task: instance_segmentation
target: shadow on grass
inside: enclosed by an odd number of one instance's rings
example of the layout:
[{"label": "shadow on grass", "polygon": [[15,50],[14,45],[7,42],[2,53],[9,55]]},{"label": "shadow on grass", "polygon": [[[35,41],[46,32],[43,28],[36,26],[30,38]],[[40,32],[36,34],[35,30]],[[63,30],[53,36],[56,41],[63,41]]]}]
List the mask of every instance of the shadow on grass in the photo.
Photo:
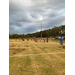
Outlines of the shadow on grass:
[{"label": "shadow on grass", "polygon": [[26,49],[21,49],[24,50]]},{"label": "shadow on grass", "polygon": [[25,48],[21,49],[23,48],[19,48],[15,49],[17,48],[12,48],[11,50],[10,48],[9,55],[13,55],[18,53],[22,53],[25,49],[26,50]]}]

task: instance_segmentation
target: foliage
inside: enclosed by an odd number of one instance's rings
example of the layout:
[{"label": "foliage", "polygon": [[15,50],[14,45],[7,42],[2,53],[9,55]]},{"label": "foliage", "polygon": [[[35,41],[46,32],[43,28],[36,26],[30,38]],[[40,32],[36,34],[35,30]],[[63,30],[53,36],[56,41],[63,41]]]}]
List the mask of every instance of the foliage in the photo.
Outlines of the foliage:
[{"label": "foliage", "polygon": [[[51,28],[53,29],[50,29],[42,31],[42,37],[48,37],[53,36],[51,37],[60,36],[65,36],[65,25],[60,25],[62,26]],[[41,37],[41,30],[40,32],[36,32],[31,34],[30,33],[26,34],[19,34],[21,35],[17,34],[14,34],[10,35],[9,33],[9,38],[20,38],[18,37],[23,38],[28,38],[33,37],[31,38],[38,37],[36,38]]]}]

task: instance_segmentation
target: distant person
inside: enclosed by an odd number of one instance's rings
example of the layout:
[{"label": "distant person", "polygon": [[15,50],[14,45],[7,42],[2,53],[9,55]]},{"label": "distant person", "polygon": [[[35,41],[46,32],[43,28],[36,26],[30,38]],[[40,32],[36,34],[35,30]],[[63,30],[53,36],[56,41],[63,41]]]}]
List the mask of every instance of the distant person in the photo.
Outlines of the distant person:
[{"label": "distant person", "polygon": [[47,39],[45,39],[45,42],[47,42]]},{"label": "distant person", "polygon": [[32,37],[31,40],[32,42]]},{"label": "distant person", "polygon": [[36,38],[35,41],[36,43]]},{"label": "distant person", "polygon": [[48,41],[48,36],[47,38],[47,43]]},{"label": "distant person", "polygon": [[34,40],[35,42],[35,39]]},{"label": "distant person", "polygon": [[28,40],[29,42],[29,37]]},{"label": "distant person", "polygon": [[38,43],[38,38],[37,41]]},{"label": "distant person", "polygon": [[25,40],[23,39],[22,39],[23,41]]},{"label": "distant person", "polygon": [[28,39],[27,37],[27,41],[28,43]]},{"label": "distant person", "polygon": [[60,42],[60,47],[59,47],[60,49],[62,45],[63,47],[63,39],[61,35]]},{"label": "distant person", "polygon": [[28,42],[28,37],[27,40]]}]

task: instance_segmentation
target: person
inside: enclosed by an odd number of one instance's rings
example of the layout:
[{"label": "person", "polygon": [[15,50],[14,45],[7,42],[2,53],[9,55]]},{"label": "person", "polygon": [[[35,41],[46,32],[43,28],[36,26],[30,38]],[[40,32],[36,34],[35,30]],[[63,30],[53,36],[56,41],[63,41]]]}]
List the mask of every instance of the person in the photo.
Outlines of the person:
[{"label": "person", "polygon": [[27,41],[28,43],[28,39],[27,37]]},{"label": "person", "polygon": [[38,40],[37,38],[37,42],[40,42]]},{"label": "person", "polygon": [[29,37],[28,40],[29,42]]},{"label": "person", "polygon": [[60,45],[59,47],[60,49],[62,45],[63,47],[63,40],[62,35],[60,39]]},{"label": "person", "polygon": [[36,38],[35,41],[36,43]]},{"label": "person", "polygon": [[28,42],[28,37],[27,40]]},{"label": "person", "polygon": [[37,42],[37,39],[35,39],[35,42]]},{"label": "person", "polygon": [[35,42],[35,39],[34,40]]},{"label": "person", "polygon": [[47,43],[48,41],[48,36],[47,38]]},{"label": "person", "polygon": [[32,42],[32,37],[31,40]]},{"label": "person", "polygon": [[23,41],[25,40],[23,39],[22,39]]}]

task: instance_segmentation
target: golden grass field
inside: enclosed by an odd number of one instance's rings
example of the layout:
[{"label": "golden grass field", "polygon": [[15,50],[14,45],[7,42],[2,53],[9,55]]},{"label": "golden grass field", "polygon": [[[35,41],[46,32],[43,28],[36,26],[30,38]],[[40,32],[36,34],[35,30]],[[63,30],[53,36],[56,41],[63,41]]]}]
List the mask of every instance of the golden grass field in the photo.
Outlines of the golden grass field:
[{"label": "golden grass field", "polygon": [[[47,42],[43,43],[45,42],[37,42],[37,43],[33,41],[29,40],[28,43],[25,39],[25,41],[20,40],[19,42],[18,38],[16,42],[15,39],[10,39],[9,46],[9,75],[65,75],[65,49],[63,48],[59,48],[60,42],[59,44],[59,40],[49,40],[48,44]],[[65,41],[64,44],[65,46]]]}]

